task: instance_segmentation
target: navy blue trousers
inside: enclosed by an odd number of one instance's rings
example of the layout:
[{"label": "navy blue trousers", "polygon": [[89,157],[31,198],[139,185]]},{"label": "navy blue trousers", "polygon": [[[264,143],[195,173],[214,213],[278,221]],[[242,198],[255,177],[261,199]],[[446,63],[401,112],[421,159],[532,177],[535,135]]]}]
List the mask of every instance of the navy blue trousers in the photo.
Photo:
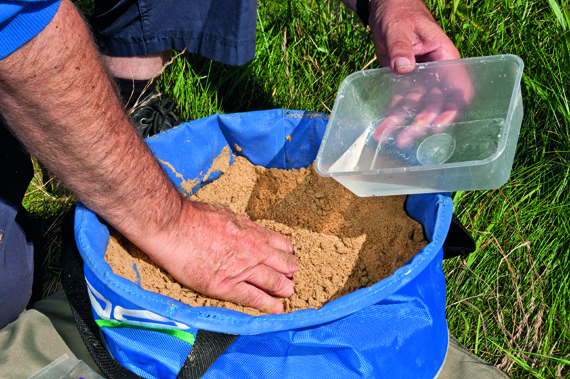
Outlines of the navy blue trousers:
[{"label": "navy blue trousers", "polygon": [[0,329],[17,318],[29,301],[32,292],[33,270],[33,247],[28,234],[25,229],[25,211],[21,205],[26,190],[33,176],[33,166],[29,155],[20,144],[2,124],[0,119]]},{"label": "navy blue trousers", "polygon": [[172,49],[180,51],[184,49],[188,52],[195,53],[216,61],[233,65],[241,65],[253,59],[255,54],[257,0],[188,0],[184,1],[166,0],[155,1],[141,0],[137,1],[131,0],[94,0],[95,11],[90,21],[97,43],[102,52],[111,56],[140,56]]}]

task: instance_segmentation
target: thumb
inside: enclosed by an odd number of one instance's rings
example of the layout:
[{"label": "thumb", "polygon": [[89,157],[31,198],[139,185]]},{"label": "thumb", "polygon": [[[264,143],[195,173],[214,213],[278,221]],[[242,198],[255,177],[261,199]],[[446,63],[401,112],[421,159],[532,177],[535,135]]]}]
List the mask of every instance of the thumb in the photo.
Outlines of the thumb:
[{"label": "thumb", "polygon": [[384,35],[387,57],[390,63],[390,67],[393,72],[397,74],[405,74],[410,72],[414,69],[416,62],[412,46],[412,28],[405,22],[393,22],[385,31]]}]

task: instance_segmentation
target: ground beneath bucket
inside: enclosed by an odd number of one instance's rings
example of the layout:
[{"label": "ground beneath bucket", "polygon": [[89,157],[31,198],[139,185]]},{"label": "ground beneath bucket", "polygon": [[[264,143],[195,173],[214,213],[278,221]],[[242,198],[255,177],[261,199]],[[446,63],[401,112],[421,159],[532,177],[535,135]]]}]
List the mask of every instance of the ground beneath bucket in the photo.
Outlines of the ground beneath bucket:
[{"label": "ground beneath bucket", "polygon": [[[405,196],[358,198],[331,178],[320,177],[312,167],[295,170],[268,169],[253,165],[243,157],[238,157],[233,165],[218,179],[198,191],[190,200],[223,204],[238,214],[246,215],[259,224],[288,236],[293,244],[300,268],[293,278],[296,293],[290,299],[282,299],[285,305],[286,312],[310,308],[319,308],[328,302],[351,292],[371,285],[387,277],[404,264],[427,244],[420,224],[409,217],[404,210]],[[210,306],[227,308],[253,315],[262,315],[257,310],[204,296],[176,282],[170,275],[155,264],[145,254],[116,232],[111,231],[111,238],[105,257],[115,274],[137,283],[136,267],[140,277],[140,285],[144,289],[165,295],[193,306]]]}]

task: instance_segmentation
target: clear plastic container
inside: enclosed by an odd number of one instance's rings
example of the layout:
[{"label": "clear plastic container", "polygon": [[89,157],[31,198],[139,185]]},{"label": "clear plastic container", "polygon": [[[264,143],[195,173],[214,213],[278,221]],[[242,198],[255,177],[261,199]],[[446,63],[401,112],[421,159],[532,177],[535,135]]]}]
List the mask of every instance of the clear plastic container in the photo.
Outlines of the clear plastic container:
[{"label": "clear plastic container", "polygon": [[394,74],[387,68],[362,71],[352,74],[341,83],[322,143],[315,162],[316,171],[321,175],[332,177],[358,196],[379,196],[498,188],[509,179],[523,116],[520,82],[523,69],[523,61],[514,54],[418,64],[413,72],[402,76]]}]

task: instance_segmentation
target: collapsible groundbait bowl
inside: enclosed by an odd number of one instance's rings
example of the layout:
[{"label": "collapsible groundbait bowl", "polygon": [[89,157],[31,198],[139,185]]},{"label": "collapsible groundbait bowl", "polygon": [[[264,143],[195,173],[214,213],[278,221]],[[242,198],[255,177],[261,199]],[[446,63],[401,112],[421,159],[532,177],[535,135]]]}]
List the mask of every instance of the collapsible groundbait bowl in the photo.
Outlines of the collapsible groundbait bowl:
[{"label": "collapsible groundbait bowl", "polygon": [[[422,224],[429,244],[392,275],[369,287],[358,290],[328,303],[318,310],[312,309],[277,315],[253,316],[230,310],[212,307],[192,307],[165,296],[144,290],[139,285],[114,274],[103,258],[109,239],[108,229],[94,213],[78,203],[74,218],[74,231],[77,247],[84,262],[83,269],[93,316],[100,330],[104,345],[114,359],[133,372],[145,378],[176,378],[183,365],[192,366],[211,359],[202,370],[204,378],[435,378],[441,368],[448,347],[448,332],[445,317],[445,281],[442,269],[442,247],[452,220],[452,199],[446,194],[422,194],[407,197],[406,208],[408,214]],[[244,156],[254,164],[272,168],[289,169],[307,167],[315,159],[328,119],[327,115],[300,111],[272,110],[228,115],[216,115],[184,124],[147,140],[148,144],[181,192],[185,192],[189,181],[202,178],[224,147],[229,146],[233,154]],[[229,342],[211,360],[212,347],[226,337]],[[208,183],[219,176],[219,172],[208,177]]]}]

